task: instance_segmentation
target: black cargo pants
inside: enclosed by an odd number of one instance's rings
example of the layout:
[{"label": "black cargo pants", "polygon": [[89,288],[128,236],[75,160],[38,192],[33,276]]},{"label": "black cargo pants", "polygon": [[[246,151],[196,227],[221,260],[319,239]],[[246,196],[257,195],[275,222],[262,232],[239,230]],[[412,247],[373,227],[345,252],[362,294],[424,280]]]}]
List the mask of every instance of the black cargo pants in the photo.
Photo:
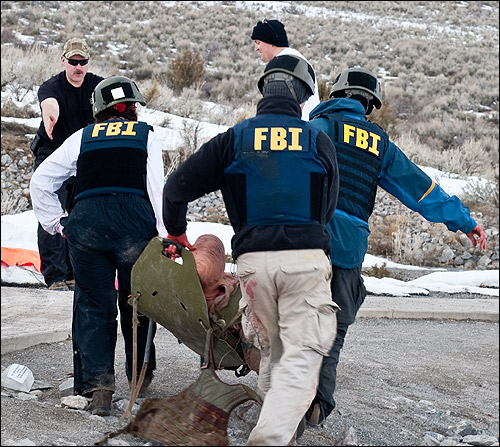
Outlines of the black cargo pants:
[{"label": "black cargo pants", "polygon": [[[111,194],[86,198],[77,202],[68,217],[62,220],[69,243],[70,254],[76,281],[74,298],[72,332],[73,340],[74,390],[76,394],[89,395],[97,389],[115,390],[115,351],[117,339],[117,320],[119,307],[121,329],[124,339],[126,359],[125,369],[128,381],[132,381],[133,349],[132,325],[133,309],[128,302],[131,291],[131,273],[133,265],[152,238],[157,235],[156,222],[149,200],[136,194]],[[150,318],[139,316],[137,340],[137,378],[141,370],[145,352]],[[154,343],[151,348],[146,377],[150,377],[156,366]],[[118,292],[115,288],[116,276],[118,280]]]},{"label": "black cargo pants", "polygon": [[337,369],[340,354],[348,328],[355,320],[357,312],[363,303],[366,296],[366,291],[361,274],[361,266],[351,269],[346,269],[333,265],[333,274],[331,282],[332,295],[332,299],[340,306],[341,310],[337,312],[337,333],[335,341],[328,357],[324,357],[320,375],[320,379],[316,396],[313,401],[312,406],[315,402],[320,404],[322,418],[324,419],[332,412],[335,407],[335,401],[333,395],[335,390]]}]

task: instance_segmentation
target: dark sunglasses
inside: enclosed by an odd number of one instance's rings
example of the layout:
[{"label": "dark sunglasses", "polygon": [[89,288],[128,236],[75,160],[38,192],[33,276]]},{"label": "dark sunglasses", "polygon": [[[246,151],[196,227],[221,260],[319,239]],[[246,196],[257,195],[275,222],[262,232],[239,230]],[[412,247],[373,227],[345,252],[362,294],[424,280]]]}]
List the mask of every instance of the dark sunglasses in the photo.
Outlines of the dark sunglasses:
[{"label": "dark sunglasses", "polygon": [[75,60],[77,59],[68,59],[68,58],[66,59],[69,64],[73,66],[77,66],[79,64],[82,66],[88,65],[89,59]]}]

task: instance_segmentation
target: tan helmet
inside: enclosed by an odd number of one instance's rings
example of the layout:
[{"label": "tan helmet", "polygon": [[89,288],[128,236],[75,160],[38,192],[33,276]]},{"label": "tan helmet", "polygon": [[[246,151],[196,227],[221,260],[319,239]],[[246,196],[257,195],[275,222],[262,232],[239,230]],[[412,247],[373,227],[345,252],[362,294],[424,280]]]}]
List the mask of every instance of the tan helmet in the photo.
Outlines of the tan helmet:
[{"label": "tan helmet", "polygon": [[95,88],[91,99],[93,116],[95,117],[98,113],[118,103],[127,102],[138,102],[145,107],[146,103],[144,97],[139,91],[135,83],[127,77],[119,76],[112,76],[101,81]]},{"label": "tan helmet", "polygon": [[342,94],[338,95],[337,93],[346,91],[347,90],[361,90],[370,93],[373,97],[373,105],[379,110],[382,104],[381,91],[381,84],[371,71],[361,67],[353,67],[344,71],[338,75],[333,86],[330,94],[330,98],[334,97],[345,96]]},{"label": "tan helmet", "polygon": [[294,77],[302,81],[308,88],[310,95],[314,95],[315,91],[315,74],[313,69],[303,58],[292,55],[284,55],[280,56],[276,56],[266,65],[265,70],[258,82],[259,91],[262,93],[264,84],[264,80],[269,74],[277,72],[289,74]]}]

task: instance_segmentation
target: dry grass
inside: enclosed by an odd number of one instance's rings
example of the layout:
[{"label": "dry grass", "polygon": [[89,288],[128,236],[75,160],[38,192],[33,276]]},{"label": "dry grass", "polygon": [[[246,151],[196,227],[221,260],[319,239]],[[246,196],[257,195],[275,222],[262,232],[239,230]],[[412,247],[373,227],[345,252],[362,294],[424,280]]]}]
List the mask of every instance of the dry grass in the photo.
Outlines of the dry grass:
[{"label": "dry grass", "polygon": [[[8,85],[17,89],[19,100],[28,90],[36,90],[42,81],[61,70],[59,58],[63,44],[69,37],[84,36],[92,48],[91,71],[105,76],[120,74],[134,78],[147,97],[149,106],[164,112],[230,126],[254,114],[256,103],[260,97],[256,83],[264,67],[257,54],[250,37],[253,26],[263,18],[278,18],[285,24],[291,46],[299,50],[309,59],[316,69],[323,99],[327,99],[333,80],[341,70],[354,65],[363,65],[376,73],[382,78],[384,106],[370,117],[385,129],[414,162],[463,175],[479,174],[494,181],[491,192],[471,187],[471,197],[495,197],[498,205],[499,103],[499,6],[497,1],[471,2],[386,2],[340,1],[288,2],[253,4],[246,2],[116,2],[4,1],[2,5],[2,55],[1,74],[2,90]],[[199,73],[192,87],[179,88],[179,76],[175,74],[176,60],[187,52],[200,56],[195,65]],[[205,112],[202,105],[207,100],[224,106],[224,112]],[[185,148],[191,150],[193,129],[186,129]],[[30,109],[12,112],[12,105],[2,104],[2,109],[10,109],[13,116],[27,114]]]},{"label": "dry grass", "polygon": [[[457,161],[453,172],[467,174],[478,170],[493,179],[498,160],[499,48],[498,2],[337,2],[284,2],[271,11],[266,4],[253,5],[243,2],[33,2],[2,2],[2,88],[8,83],[27,89],[36,88],[44,79],[60,70],[59,55],[65,39],[78,35],[84,35],[92,48],[92,70],[105,76],[120,74],[134,78],[142,89],[155,89],[150,106],[187,117],[194,117],[201,101],[229,104],[234,109],[247,109],[259,100],[256,82],[264,66],[254,51],[250,35],[255,22],[265,17],[284,21],[291,46],[301,50],[315,67],[325,100],[335,76],[349,66],[362,65],[378,73],[383,81],[385,107],[372,117],[394,136],[411,133],[434,154],[453,151],[467,155],[462,162]],[[201,55],[205,72],[201,82],[195,82],[192,94],[180,93],[172,73],[176,59],[186,51]],[[238,113],[226,113],[213,118],[216,123],[234,125]],[[174,97],[182,97],[182,101],[172,101]]]}]

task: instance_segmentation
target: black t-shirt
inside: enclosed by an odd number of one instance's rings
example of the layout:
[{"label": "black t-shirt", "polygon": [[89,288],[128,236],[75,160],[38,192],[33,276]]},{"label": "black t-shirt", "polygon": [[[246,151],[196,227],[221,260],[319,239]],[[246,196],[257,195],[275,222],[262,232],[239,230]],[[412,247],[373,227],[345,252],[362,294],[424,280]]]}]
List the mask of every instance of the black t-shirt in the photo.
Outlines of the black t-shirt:
[{"label": "black t-shirt", "polygon": [[48,98],[55,98],[58,102],[60,111],[59,116],[52,133],[53,140],[49,139],[42,121],[37,132],[41,139],[40,146],[49,147],[53,151],[59,147],[68,137],[78,130],[94,122],[90,100],[93,91],[99,82],[104,78],[89,72],[87,73],[81,86],[77,88],[71,85],[67,80],[65,71],[62,72],[45,81],[40,87],[38,91],[38,97],[39,103]]}]

